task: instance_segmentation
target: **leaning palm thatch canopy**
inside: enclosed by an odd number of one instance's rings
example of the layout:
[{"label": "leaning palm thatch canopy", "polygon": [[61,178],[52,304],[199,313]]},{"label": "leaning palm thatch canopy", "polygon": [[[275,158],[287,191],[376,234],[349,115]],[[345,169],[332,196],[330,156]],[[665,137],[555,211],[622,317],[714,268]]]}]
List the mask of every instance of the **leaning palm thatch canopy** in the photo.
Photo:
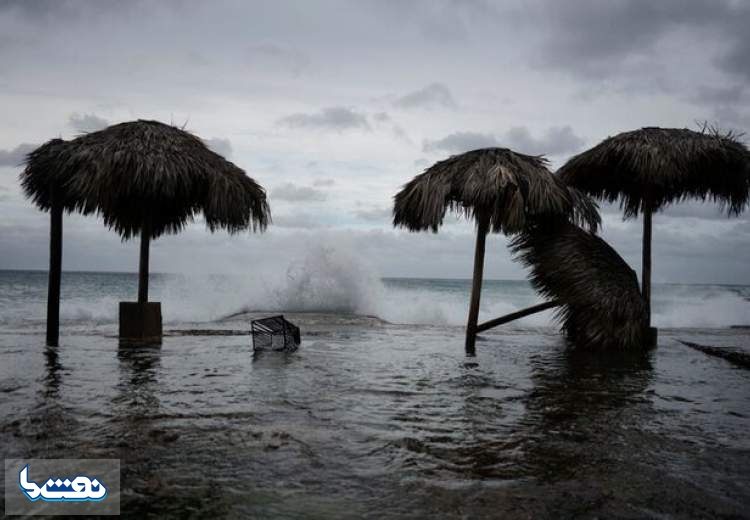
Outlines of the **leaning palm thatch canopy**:
[{"label": "leaning palm thatch canopy", "polygon": [[158,122],[140,120],[113,125],[103,130],[86,134],[67,142],[55,139],[29,154],[21,179],[24,192],[43,210],[49,209],[54,192],[60,195],[66,210],[101,214],[106,225],[113,228],[125,239],[141,233],[145,221],[150,228],[149,237],[154,238],[166,233],[177,233],[202,211],[207,225],[212,231],[221,228],[234,232],[250,228],[263,230],[268,223],[270,214],[264,189],[245,174],[243,170],[210,149],[196,136],[179,128]]},{"label": "leaning palm thatch canopy", "polygon": [[664,206],[690,198],[707,199],[719,202],[730,215],[742,212],[750,200],[748,185],[750,177],[750,162],[746,146],[731,133],[723,134],[717,131],[707,129],[701,132],[683,129],[647,127],[638,130],[621,133],[570,159],[557,173],[565,182],[595,197],[612,202],[620,200],[626,217],[635,217],[643,210],[648,198],[652,210],[657,211]]},{"label": "leaning palm thatch canopy", "polygon": [[487,221],[489,230],[496,233],[512,234],[521,231],[528,221],[541,217],[568,217],[595,229],[599,223],[599,215],[596,206],[587,198],[570,189],[547,169],[547,162],[543,157],[524,155],[505,148],[489,148],[475,150],[440,161],[406,184],[396,196],[393,213],[395,226],[405,227],[411,231],[437,230],[442,224],[448,210],[481,221]]},{"label": "leaning palm thatch canopy", "polygon": [[25,168],[20,177],[24,192],[40,209],[51,212],[51,240],[50,285],[48,312],[48,344],[57,344],[57,323],[59,311],[59,284],[62,247],[62,212],[96,213],[125,240],[140,234],[141,240],[138,302],[145,303],[148,298],[148,265],[150,240],[166,233],[178,233],[201,212],[210,231],[225,229],[231,233],[247,229],[264,230],[270,220],[270,212],[264,189],[235,165],[210,149],[196,136],[182,129],[154,121],[141,120],[113,125],[102,130],[82,135],[69,141],[54,138],[27,155]]},{"label": "leaning palm thatch canopy", "polygon": [[604,240],[569,223],[562,222],[552,224],[531,226],[512,240],[511,249],[524,264],[531,268],[530,282],[541,294],[560,303],[556,316],[560,320],[571,343],[577,348],[596,349],[638,349],[646,346],[647,309],[639,291],[637,276],[624,260]]},{"label": "leaning palm thatch canopy", "polygon": [[643,213],[643,228],[642,293],[646,303],[650,323],[651,263],[651,241],[652,213],[670,204],[690,198],[716,201],[731,215],[742,213],[750,200],[750,155],[746,147],[731,133],[724,134],[707,128],[700,132],[682,129],[648,127],[610,137],[594,147],[570,159],[558,172],[561,179],[570,185],[598,198],[613,202],[619,199],[627,219]]},{"label": "leaning palm thatch canopy", "polygon": [[601,221],[596,206],[587,196],[569,188],[548,170],[544,157],[524,155],[505,148],[486,148],[472,151],[440,161],[406,184],[394,199],[394,225],[404,227],[411,231],[438,230],[449,210],[474,219],[477,225],[477,232],[472,289],[467,327],[466,352],[473,356],[476,336],[484,259],[485,239],[488,232],[515,234],[534,222],[551,220],[575,221],[587,225],[593,232]]}]

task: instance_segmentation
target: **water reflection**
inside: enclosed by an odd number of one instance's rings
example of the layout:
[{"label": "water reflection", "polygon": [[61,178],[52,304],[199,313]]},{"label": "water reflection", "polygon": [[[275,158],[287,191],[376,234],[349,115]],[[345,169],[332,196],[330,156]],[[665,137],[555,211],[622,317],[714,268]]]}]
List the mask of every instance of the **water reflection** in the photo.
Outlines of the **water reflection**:
[{"label": "water reflection", "polygon": [[469,363],[463,363],[461,379],[458,389],[460,396],[460,413],[461,435],[460,439],[451,439],[449,443],[450,449],[458,457],[459,467],[463,476],[474,479],[507,477],[507,452],[505,444],[506,436],[498,433],[504,430],[504,399],[498,399],[498,391],[502,393],[502,386],[491,370]]},{"label": "water reflection", "polygon": [[622,455],[626,457],[630,439],[628,429],[644,422],[645,417],[652,411],[647,391],[653,379],[652,352],[584,352],[561,348],[558,352],[536,355],[532,360],[532,380],[535,386],[526,399],[527,412],[524,422],[532,428],[526,452],[526,460],[532,473],[542,481],[553,481],[582,476],[592,468],[605,472],[612,471]]},{"label": "water reflection", "polygon": [[406,472],[416,479],[426,479],[435,485],[456,488],[464,488],[482,481],[506,481],[521,477],[517,463],[519,437],[514,430],[521,406],[518,400],[526,370],[502,352],[503,344],[497,343],[488,347],[479,357],[457,361],[455,357],[442,355],[418,359],[419,377],[406,367],[395,364],[389,369],[397,372],[405,386],[381,396],[392,400],[390,407],[390,421],[394,426],[393,440],[386,446],[394,455],[390,463],[396,473]]},{"label": "water reflection", "polygon": [[54,454],[67,446],[66,438],[71,431],[75,431],[76,424],[61,402],[60,390],[63,384],[63,373],[64,369],[59,357],[58,347],[44,347],[44,371],[38,393],[38,400],[33,412],[28,418],[28,422],[22,425],[23,439],[31,444],[26,447],[26,457],[49,458],[54,458]]},{"label": "water reflection", "polygon": [[51,347],[47,346],[44,351],[45,363],[45,375],[41,393],[44,400],[59,398],[59,392],[62,382],[62,366],[59,359],[58,347]]},{"label": "water reflection", "polygon": [[150,415],[156,413],[159,407],[157,375],[161,367],[161,359],[162,351],[160,347],[146,346],[119,346],[117,353],[117,357],[119,361],[120,375],[117,387],[119,394],[114,401],[119,413],[125,416],[137,417]]},{"label": "water reflection", "polygon": [[157,464],[149,463],[155,438],[151,435],[153,418],[158,414],[160,406],[158,376],[161,366],[162,349],[158,347],[148,346],[126,346],[120,345],[117,351],[117,358],[119,362],[119,380],[116,386],[117,393],[112,401],[113,414],[112,419],[114,440],[121,463],[121,477],[123,484],[123,506],[128,505],[128,498],[159,490],[159,472]]},{"label": "water reflection", "polygon": [[122,462],[122,507],[131,517],[362,517],[368,513],[383,518],[437,517],[442,518],[493,517],[516,518],[687,516],[684,501],[704,516],[742,517],[742,504],[748,503],[746,415],[730,415],[747,409],[748,371],[737,371],[691,350],[663,347],[646,355],[577,353],[567,350],[557,335],[499,334],[485,342],[477,358],[463,358],[461,332],[431,328],[407,333],[400,327],[322,333],[294,354],[270,353],[255,356],[250,364],[246,338],[169,338],[161,348],[117,348],[109,337],[81,337],[69,348],[46,350],[31,337],[18,339],[20,361],[0,365],[1,375],[23,374],[1,396],[0,449],[11,456],[120,458]]},{"label": "water reflection", "polygon": [[161,348],[148,346],[146,347],[120,346],[117,352],[119,364],[119,380],[116,387],[117,393],[112,401],[114,426],[118,446],[122,451],[122,458],[128,461],[134,461],[140,459],[149,443],[149,434],[152,418],[158,414],[160,407],[158,381],[157,376],[161,366]]}]

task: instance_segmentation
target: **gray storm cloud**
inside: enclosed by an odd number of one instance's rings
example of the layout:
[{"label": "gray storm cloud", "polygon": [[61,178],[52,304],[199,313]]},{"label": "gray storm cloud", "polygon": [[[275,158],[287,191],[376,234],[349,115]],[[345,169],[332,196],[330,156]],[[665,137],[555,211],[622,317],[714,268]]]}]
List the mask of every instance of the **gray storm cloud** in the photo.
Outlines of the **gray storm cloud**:
[{"label": "gray storm cloud", "polygon": [[453,108],[457,106],[452,94],[448,87],[440,83],[433,83],[415,91],[407,94],[395,100],[394,105],[400,108],[432,108],[436,107]]},{"label": "gray storm cloud", "polygon": [[[647,125],[694,128],[701,121],[742,132],[750,132],[750,3],[733,0],[665,0],[496,2],[439,0],[343,2],[177,1],[173,2],[0,1],[0,105],[4,110],[0,133],[0,268],[46,267],[48,220],[22,196],[17,179],[25,153],[52,137],[68,138],[118,122],[142,118],[184,124],[216,151],[229,158],[267,188],[276,223],[265,236],[208,235],[198,222],[184,234],[154,242],[154,261],[185,255],[199,265],[218,266],[234,255],[244,265],[262,260],[269,246],[286,258],[299,254],[299,236],[324,238],[366,251],[386,275],[463,276],[470,270],[474,228],[464,223],[446,227],[436,236],[392,231],[389,216],[393,196],[405,182],[435,161],[474,148],[503,145],[525,153],[550,155],[553,165],[613,134]],[[750,270],[745,260],[750,250],[747,216],[728,220],[712,205],[685,201],[654,218],[654,266],[657,280],[750,282]],[[123,245],[96,218],[66,217],[66,269],[133,269],[130,244]],[[618,206],[603,205],[606,238],[638,269],[640,250],[639,221],[622,222]],[[520,277],[524,273],[509,259],[499,238],[487,276]]]},{"label": "gray storm cloud", "polygon": [[92,114],[82,114],[74,113],[69,116],[68,121],[69,125],[75,130],[82,133],[95,131],[107,127],[110,123],[105,119]]},{"label": "gray storm cloud", "polygon": [[460,153],[474,149],[498,146],[501,144],[496,137],[490,134],[484,134],[476,132],[455,132],[442,138],[434,140],[424,140],[422,149],[426,152],[447,152],[453,154]]},{"label": "gray storm cloud", "polygon": [[204,139],[205,144],[212,150],[217,153],[227,158],[230,158],[232,154],[232,146],[230,140],[225,138],[211,138],[209,139]]},{"label": "gray storm cloud", "polygon": [[37,144],[23,143],[11,149],[6,150],[0,149],[0,167],[4,166],[11,167],[16,167],[21,165],[25,159],[27,153],[28,153],[35,149],[38,145]]},{"label": "gray storm cloud", "polygon": [[326,201],[326,193],[320,189],[304,186],[298,186],[289,182],[276,187],[272,190],[270,195],[273,199],[294,202]]},{"label": "gray storm cloud", "polygon": [[426,140],[423,144],[423,152],[438,152],[459,153],[474,149],[497,146],[509,148],[519,152],[531,155],[552,155],[571,154],[581,150],[584,143],[583,139],[576,135],[570,126],[554,127],[548,128],[538,139],[532,135],[528,128],[521,126],[515,126],[498,136],[474,132],[456,132],[436,140]]},{"label": "gray storm cloud", "polygon": [[286,116],[282,118],[278,121],[279,124],[293,128],[333,130],[338,132],[355,129],[366,130],[370,130],[370,126],[365,115],[359,113],[352,109],[344,107],[329,107],[313,113],[297,113]]}]

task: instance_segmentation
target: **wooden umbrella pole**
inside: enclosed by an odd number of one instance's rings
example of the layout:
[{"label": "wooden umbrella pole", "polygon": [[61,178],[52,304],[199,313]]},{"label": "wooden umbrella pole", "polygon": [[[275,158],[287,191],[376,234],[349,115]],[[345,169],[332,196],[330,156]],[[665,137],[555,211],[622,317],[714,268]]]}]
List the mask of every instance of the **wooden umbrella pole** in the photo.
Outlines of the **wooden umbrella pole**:
[{"label": "wooden umbrella pole", "polygon": [[651,322],[651,256],[652,234],[652,203],[650,195],[647,193],[644,201],[643,216],[643,235],[642,258],[642,294],[647,310],[647,321],[646,326],[650,328]]},{"label": "wooden umbrella pole", "polygon": [[481,292],[485,251],[485,243],[489,225],[489,220],[485,218],[480,218],[477,227],[477,237],[475,251],[472,287],[470,304],[467,327],[465,349],[467,355],[475,355],[475,344]]},{"label": "wooden umbrella pole", "polygon": [[149,266],[149,252],[151,228],[151,224],[150,217],[144,217],[141,232],[140,254],[139,269],[138,303],[146,303],[148,300],[148,288]]},{"label": "wooden umbrella pole", "polygon": [[484,331],[515,320],[540,312],[562,305],[561,301],[554,300],[552,301],[538,304],[488,321],[477,325],[476,332],[480,333]]},{"label": "wooden umbrella pole", "polygon": [[60,297],[63,227],[62,226],[63,208],[61,204],[53,202],[50,212],[50,259],[48,281],[47,320],[46,343],[49,346],[58,346],[59,338],[59,319]]}]

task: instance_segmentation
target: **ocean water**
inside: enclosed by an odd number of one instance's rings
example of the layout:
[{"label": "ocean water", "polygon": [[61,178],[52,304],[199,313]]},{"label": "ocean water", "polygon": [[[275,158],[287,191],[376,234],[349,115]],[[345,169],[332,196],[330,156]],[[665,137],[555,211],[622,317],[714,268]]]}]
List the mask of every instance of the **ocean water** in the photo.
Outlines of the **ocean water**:
[{"label": "ocean water", "polygon": [[[213,323],[242,312],[306,312],[375,317],[391,324],[410,325],[465,326],[471,280],[390,278],[381,279],[356,268],[346,269],[319,259],[319,264],[294,266],[281,277],[270,278],[239,274],[229,275],[204,275],[150,274],[150,300],[162,302],[165,324],[179,326],[186,323]],[[653,324],[661,328],[711,329],[750,326],[750,285],[654,284],[652,291]],[[63,275],[61,294],[61,319],[64,327],[99,327],[107,331],[117,323],[118,301],[134,301],[137,294],[137,275],[133,273],[69,272]],[[0,271],[0,326],[31,331],[44,328],[46,312],[47,274],[41,271]],[[506,314],[543,301],[525,280],[484,280],[479,321]],[[556,327],[553,312],[549,311],[519,320],[512,328]]]},{"label": "ocean water", "polygon": [[[542,313],[483,334],[475,358],[464,357],[463,337],[470,283],[466,280],[381,279],[360,266],[323,254],[294,265],[278,275],[152,275],[150,296],[163,305],[165,336],[162,347],[119,347],[117,339],[117,302],[135,298],[137,278],[135,274],[63,273],[61,347],[44,347],[46,272],[0,271],[0,450],[4,458],[120,458],[122,465],[122,510],[125,517],[440,518],[664,518],[750,518],[750,370],[684,346],[682,340],[750,353],[750,286],[654,285],[654,322],[659,328],[659,348],[642,354],[576,354],[560,336],[551,313]],[[302,328],[302,345],[296,353],[253,353],[247,331],[252,317],[282,312]],[[540,301],[525,281],[486,281],[480,319],[489,319]]]}]

